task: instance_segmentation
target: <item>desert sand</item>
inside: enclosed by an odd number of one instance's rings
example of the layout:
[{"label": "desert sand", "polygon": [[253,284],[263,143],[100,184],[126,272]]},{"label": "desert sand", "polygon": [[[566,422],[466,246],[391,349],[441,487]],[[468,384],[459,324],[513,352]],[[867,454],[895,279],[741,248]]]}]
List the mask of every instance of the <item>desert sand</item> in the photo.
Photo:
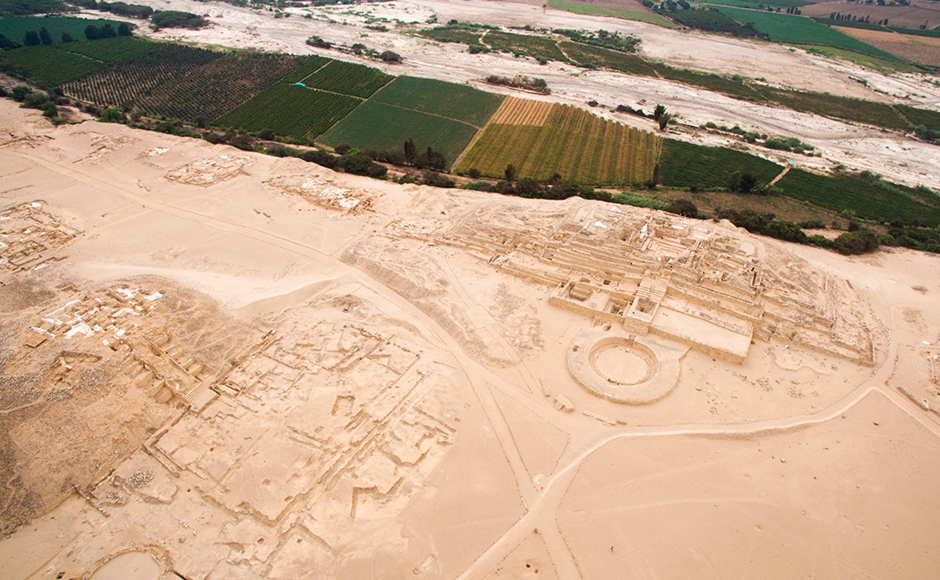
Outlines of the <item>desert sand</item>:
[{"label": "desert sand", "polygon": [[423,578],[798,577],[925,577],[939,565],[934,522],[940,515],[934,483],[940,475],[939,257],[902,249],[854,258],[754,237],[729,225],[576,198],[555,202],[383,182],[199,141],[91,121],[54,128],[37,113],[0,99],[0,369],[0,476],[6,483],[1,501],[0,578]]}]

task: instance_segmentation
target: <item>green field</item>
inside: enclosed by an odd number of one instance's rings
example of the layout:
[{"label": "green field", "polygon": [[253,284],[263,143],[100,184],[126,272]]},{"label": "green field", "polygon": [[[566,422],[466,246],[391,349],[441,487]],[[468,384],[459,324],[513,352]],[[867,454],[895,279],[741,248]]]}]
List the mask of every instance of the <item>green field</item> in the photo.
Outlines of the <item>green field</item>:
[{"label": "green field", "polygon": [[604,7],[564,0],[549,0],[548,4],[552,9],[562,10],[578,14],[608,16],[631,20],[647,22],[670,28],[678,28],[674,23],[658,14],[644,11],[610,7]]},{"label": "green field", "polygon": [[772,41],[801,44],[819,44],[853,50],[883,58],[898,60],[895,56],[819,23],[807,17],[724,6],[718,6],[719,10],[743,24],[752,23],[757,31],[767,34]]},{"label": "green field", "polygon": [[429,146],[443,154],[449,166],[466,147],[477,132],[477,128],[469,124],[368,100],[322,136],[320,140],[333,147],[343,144],[348,144],[359,149],[372,149],[378,151],[402,151],[404,142],[409,139],[413,140],[419,153]]},{"label": "green field", "polygon": [[60,50],[55,46],[34,46],[20,48],[2,53],[6,60],[25,70],[28,76],[42,81],[52,86],[56,86],[96,71],[104,67],[105,63],[94,59],[70,52]]},{"label": "green field", "polygon": [[90,42],[75,42],[57,45],[58,50],[70,52],[89,57],[109,64],[121,62],[150,51],[160,45],[144,38],[136,37],[117,37],[115,38],[101,39]]},{"label": "green field", "polygon": [[726,148],[708,147],[670,139],[664,141],[660,158],[660,180],[664,186],[675,187],[723,188],[727,186],[733,173],[749,173],[755,176],[760,183],[768,183],[782,171],[783,167],[772,162],[756,156]]},{"label": "green field", "polygon": [[798,169],[789,172],[776,186],[784,194],[816,206],[839,212],[847,210],[862,218],[880,222],[899,221],[907,224],[920,223],[940,228],[940,200],[933,196],[931,204],[926,203],[925,195],[911,188],[877,181],[872,182],[853,175],[822,176]]},{"label": "green field", "polygon": [[581,109],[569,106],[555,105],[543,125],[490,124],[460,162],[459,170],[478,169],[484,177],[501,178],[507,165],[511,164],[515,167],[517,176],[546,180],[558,173],[567,182],[594,185],[631,185],[645,182],[652,177],[658,152],[658,139],[655,135],[600,118]]},{"label": "green field", "polygon": [[284,77],[283,81],[292,83],[296,82],[300,82],[333,60],[318,56],[310,56],[308,61],[294,70]]},{"label": "green field", "polygon": [[370,100],[431,114],[467,123],[477,127],[482,127],[499,107],[503,100],[503,96],[478,90],[468,86],[429,79],[403,76],[398,77],[375,94]]},{"label": "green field", "polygon": [[215,126],[230,127],[251,132],[255,132],[267,129],[278,135],[293,137],[297,139],[312,139],[320,135],[357,107],[362,101],[356,98],[308,88],[298,87],[282,81],[273,85],[256,96],[215,121]]},{"label": "green field", "polygon": [[794,44],[794,46],[815,54],[852,62],[876,71],[889,74],[897,72],[917,73],[924,72],[922,67],[897,60],[887,59],[857,52],[851,50],[819,45],[806,45]]},{"label": "green field", "polygon": [[65,17],[10,16],[0,17],[0,33],[14,41],[22,44],[26,32],[32,30],[39,32],[44,26],[49,32],[54,42],[60,45],[62,32],[67,31],[77,41],[87,41],[84,33],[86,26],[91,25],[100,27],[109,22],[116,31],[122,21],[99,19],[88,19]]},{"label": "green field", "polygon": [[801,7],[812,3],[812,2],[801,0],[708,0],[704,3],[715,5],[725,5],[739,7],[758,9],[765,7],[775,7],[780,8]]},{"label": "green field", "polygon": [[480,45],[479,38],[486,30],[474,31],[444,27],[435,28],[423,30],[418,33],[422,36],[446,43],[460,43],[470,45]]},{"label": "green field", "polygon": [[762,87],[760,91],[771,100],[797,111],[874,125],[896,130],[907,131],[913,128],[897,112],[891,105],[820,93],[809,93]]},{"label": "green field", "polygon": [[936,131],[940,131],[940,113],[933,111],[915,108],[905,105],[896,105],[895,108],[908,120],[915,126],[923,125],[929,129]]},{"label": "green field", "polygon": [[393,77],[382,72],[377,69],[358,64],[335,60],[300,81],[310,87],[355,97],[367,98],[390,81]]}]

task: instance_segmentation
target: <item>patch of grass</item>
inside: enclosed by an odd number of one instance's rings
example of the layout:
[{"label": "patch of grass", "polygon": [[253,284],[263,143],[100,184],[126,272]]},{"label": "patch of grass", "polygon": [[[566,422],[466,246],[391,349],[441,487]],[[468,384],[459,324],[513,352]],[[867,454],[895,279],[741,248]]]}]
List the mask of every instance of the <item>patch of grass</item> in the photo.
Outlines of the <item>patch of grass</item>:
[{"label": "patch of grass", "polygon": [[237,128],[245,131],[256,132],[268,129],[278,135],[289,136],[299,139],[313,139],[327,130],[359,106],[362,101],[356,98],[308,88],[299,87],[282,82],[273,85],[250,100],[216,120],[215,124],[219,126]]},{"label": "patch of grass", "polygon": [[446,27],[437,27],[439,28],[426,29],[417,33],[420,35],[440,42],[451,43],[460,43],[470,45],[477,45],[481,44],[479,39],[484,31],[476,31],[457,29]]},{"label": "patch of grass", "polygon": [[916,108],[905,105],[895,105],[895,107],[912,125],[917,126],[922,125],[936,132],[940,132],[940,112]]},{"label": "patch of grass", "polygon": [[477,128],[469,124],[381,103],[370,99],[364,103],[323,135],[320,141],[334,147],[345,143],[359,149],[372,149],[378,151],[402,151],[405,140],[412,139],[419,154],[429,147],[444,154],[448,167],[466,147],[477,132]]},{"label": "patch of grass", "polygon": [[568,41],[562,41],[559,46],[575,64],[590,64],[596,67],[604,67],[628,74],[655,77],[657,74],[654,66],[643,58],[637,55],[629,54],[604,48],[581,44]]},{"label": "patch of grass", "polygon": [[309,87],[356,97],[367,98],[394,78],[377,69],[358,64],[334,60],[304,79],[303,82]]},{"label": "patch of grass", "polygon": [[849,61],[876,71],[886,73],[902,72],[907,73],[917,73],[922,72],[922,68],[896,60],[881,58],[867,54],[863,54],[855,51],[826,46],[816,45],[802,45],[796,44],[794,45],[809,52],[825,56]]},{"label": "patch of grass", "polygon": [[795,15],[721,6],[719,10],[742,24],[753,23],[755,29],[768,35],[771,40],[778,42],[802,44],[811,43],[853,50],[887,59],[898,59],[894,55],[883,51],[806,17]]},{"label": "patch of grass", "polygon": [[663,144],[660,160],[660,181],[664,186],[671,187],[723,188],[727,187],[734,173],[750,173],[761,183],[768,183],[782,171],[783,167],[765,159],[747,153],[725,148],[709,147],[668,139]]},{"label": "patch of grass", "polygon": [[371,100],[448,118],[467,123],[476,127],[482,127],[499,107],[503,100],[503,96],[478,90],[471,87],[430,79],[403,76],[398,77],[375,94]]},{"label": "patch of grass", "polygon": [[536,58],[566,62],[567,58],[560,50],[556,41],[552,38],[542,36],[507,33],[489,30],[483,38],[484,43],[494,50],[522,54]]},{"label": "patch of grass", "polygon": [[816,114],[851,121],[875,125],[881,127],[903,131],[907,131],[912,128],[906,120],[900,116],[891,105],[827,94],[784,90],[767,87],[761,87],[759,91],[770,100],[797,111]]},{"label": "patch of grass", "polygon": [[596,6],[592,4],[587,4],[565,0],[549,0],[548,5],[552,8],[579,14],[606,16],[610,16],[628,20],[633,20],[646,22],[662,26],[668,28],[679,28],[676,24],[664,17],[658,14],[639,10],[633,10],[621,8]]}]

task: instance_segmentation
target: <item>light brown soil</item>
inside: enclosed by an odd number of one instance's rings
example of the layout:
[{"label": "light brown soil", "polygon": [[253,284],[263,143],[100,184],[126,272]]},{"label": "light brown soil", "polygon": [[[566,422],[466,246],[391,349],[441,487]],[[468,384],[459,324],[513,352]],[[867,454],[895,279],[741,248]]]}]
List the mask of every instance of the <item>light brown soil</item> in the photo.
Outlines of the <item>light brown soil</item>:
[{"label": "light brown soil", "polygon": [[940,38],[925,37],[888,32],[842,27],[837,27],[840,31],[872,45],[897,55],[913,62],[929,66],[940,66]]},{"label": "light brown soil", "polygon": [[930,29],[940,25],[940,9],[935,2],[927,0],[912,0],[909,6],[880,6],[876,4],[858,4],[842,2],[823,2],[800,7],[803,16],[807,16],[827,18],[834,12],[861,17],[869,16],[871,22],[879,21],[887,18],[889,26],[907,27],[916,29],[923,25]]},{"label": "light brown soil", "polygon": [[[899,250],[855,258],[749,236],[729,226],[579,199],[553,202],[380,182],[195,140],[98,123],[53,127],[35,111],[1,100],[0,125],[10,138],[0,159],[3,208],[28,206],[76,236],[49,249],[59,259],[4,268],[2,295],[16,298],[0,317],[2,333],[2,478],[8,485],[2,515],[11,534],[0,540],[0,577],[103,577],[126,568],[191,578],[358,578],[402,572],[420,578],[615,577],[627,570],[665,575],[791,576],[804,574],[920,577],[939,563],[930,547],[940,440],[938,345],[940,277],[936,256]],[[667,395],[653,404],[627,405],[600,398],[579,384],[566,366],[568,346],[585,331],[627,334],[645,319],[629,314],[631,300],[638,309],[689,322],[664,328],[654,314],[647,339],[676,354],[681,370]],[[627,385],[644,373],[605,358],[596,367]],[[743,360],[727,360],[723,337],[742,344]],[[7,232],[5,240],[31,239],[28,227]],[[182,168],[199,169],[196,182],[178,179]],[[656,377],[661,363],[647,359],[647,372]]]}]

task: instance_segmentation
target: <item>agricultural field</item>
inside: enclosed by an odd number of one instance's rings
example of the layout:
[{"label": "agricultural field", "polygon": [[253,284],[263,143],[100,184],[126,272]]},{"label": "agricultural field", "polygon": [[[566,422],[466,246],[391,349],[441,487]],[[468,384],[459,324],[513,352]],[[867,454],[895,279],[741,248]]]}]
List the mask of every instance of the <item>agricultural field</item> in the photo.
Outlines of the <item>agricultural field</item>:
[{"label": "agricultural field", "polygon": [[[566,181],[594,185],[628,185],[642,183],[652,178],[658,155],[660,140],[654,134],[602,119],[584,110],[565,105],[554,105],[541,126],[518,124],[490,124],[461,160],[458,169],[466,171],[475,168],[488,177],[501,178],[507,165],[511,164],[515,167],[517,176],[545,180],[557,173]],[[528,122],[533,115],[510,100],[506,108],[513,107],[518,119]],[[533,108],[541,107],[542,103],[531,101]]]},{"label": "agricultural field", "polygon": [[582,2],[566,0],[549,0],[548,5],[551,8],[579,14],[617,17],[623,19],[647,22],[669,28],[678,28],[673,22],[648,9],[636,0],[626,0],[622,1],[610,0],[595,2]]},{"label": "agricultural field", "polygon": [[63,87],[66,94],[103,106],[121,106],[132,103],[138,98],[165,82],[178,80],[194,69],[223,56],[221,53],[174,44],[162,44],[153,50],[117,64],[110,65],[94,73],[68,83]]},{"label": "agricultural field", "polygon": [[419,153],[429,147],[442,153],[449,167],[471,141],[478,130],[473,125],[369,100],[364,103],[323,135],[321,141],[333,147],[343,144],[348,144],[359,149],[372,149],[378,151],[402,151],[404,142],[409,139],[413,140]]},{"label": "agricultural field", "polygon": [[870,22],[875,22],[887,19],[889,26],[896,26],[917,29],[924,24],[928,30],[940,26],[940,11],[932,0],[912,0],[908,6],[892,5],[881,6],[876,3],[868,4],[861,2],[857,3],[831,2],[815,3],[800,9],[805,16],[828,18],[833,12],[863,18],[868,17]]},{"label": "agricultural field", "polygon": [[369,97],[394,78],[377,69],[358,64],[334,60],[300,81],[310,87],[364,99]]},{"label": "agricultural field", "polygon": [[804,0],[707,0],[706,4],[719,5],[723,5],[747,8],[759,9],[765,7],[783,8],[784,10],[791,7],[803,7],[812,3]]},{"label": "agricultural field", "polygon": [[324,66],[332,61],[332,59],[318,56],[309,56],[307,61],[284,77],[283,80],[290,83],[299,82],[306,78]]},{"label": "agricultural field", "polygon": [[554,106],[552,102],[536,101],[514,97],[507,97],[503,103],[491,119],[492,124],[522,125],[541,126],[546,122]]},{"label": "agricultural field", "polygon": [[109,64],[122,62],[131,58],[148,52],[160,45],[142,37],[114,37],[116,38],[101,39],[93,41],[75,42],[58,45],[58,50],[65,51],[81,55]]},{"label": "agricultural field", "polygon": [[251,132],[256,132],[267,129],[278,135],[292,137],[299,140],[311,140],[320,135],[359,106],[362,101],[356,98],[309,88],[300,87],[284,82],[278,82],[248,101],[216,120],[214,124],[221,127],[230,127]]},{"label": "agricultural field", "polygon": [[940,67],[940,38],[926,37],[889,32],[844,28],[840,28],[841,31],[859,40],[912,62],[929,67]]},{"label": "agricultural field", "polygon": [[96,71],[105,66],[103,62],[84,56],[70,52],[63,51],[54,46],[31,46],[3,52],[3,57],[13,64],[25,70],[29,77],[35,78],[51,86],[56,86]]},{"label": "agricultural field", "polygon": [[305,57],[268,53],[230,53],[195,68],[176,78],[168,79],[152,89],[135,101],[135,106],[149,113],[194,122],[199,120],[210,121],[236,108],[279,80],[305,60]]},{"label": "agricultural field", "polygon": [[932,130],[940,132],[940,112],[921,109],[916,108],[905,105],[896,105],[895,107],[914,127],[922,125]]},{"label": "agricultural field", "polygon": [[[89,19],[66,17],[9,16],[0,17],[0,34],[22,44],[26,32],[32,30],[38,32],[44,27],[49,31],[54,43],[60,44],[62,33],[67,32],[77,41],[85,41],[84,29],[89,25],[100,27],[109,23],[116,30],[122,21],[106,19]],[[131,22],[127,23],[136,26]]]},{"label": "agricultural field", "polygon": [[788,43],[807,44],[822,44],[856,51],[890,59],[897,57],[803,16],[792,15],[724,6],[718,6],[719,10],[743,24],[752,23],[757,31],[767,34],[772,41]]},{"label": "agricultural field", "polygon": [[464,122],[479,128],[484,126],[503,101],[503,96],[478,90],[468,86],[430,79],[402,76],[396,78],[373,96],[371,101],[383,103]]},{"label": "agricultural field", "polygon": [[726,148],[709,147],[668,139],[663,142],[659,165],[660,182],[665,186],[672,187],[725,188],[734,173],[749,173],[757,178],[759,183],[768,183],[782,171],[783,167],[775,163],[756,156]]},{"label": "agricultural field", "polygon": [[816,206],[880,222],[900,221],[906,224],[924,224],[934,227],[940,226],[940,200],[931,194],[932,203],[928,204],[925,195],[913,189],[896,184],[865,180],[855,175],[842,175],[824,176],[797,169],[788,173],[776,186],[783,194],[806,202]]},{"label": "agricultural field", "polygon": [[68,84],[65,88],[66,93],[103,106],[131,104],[133,108],[154,115],[160,115],[192,122],[213,120],[243,103],[303,64],[308,59],[304,57],[266,53],[222,53],[176,45],[158,45],[152,50]]}]

